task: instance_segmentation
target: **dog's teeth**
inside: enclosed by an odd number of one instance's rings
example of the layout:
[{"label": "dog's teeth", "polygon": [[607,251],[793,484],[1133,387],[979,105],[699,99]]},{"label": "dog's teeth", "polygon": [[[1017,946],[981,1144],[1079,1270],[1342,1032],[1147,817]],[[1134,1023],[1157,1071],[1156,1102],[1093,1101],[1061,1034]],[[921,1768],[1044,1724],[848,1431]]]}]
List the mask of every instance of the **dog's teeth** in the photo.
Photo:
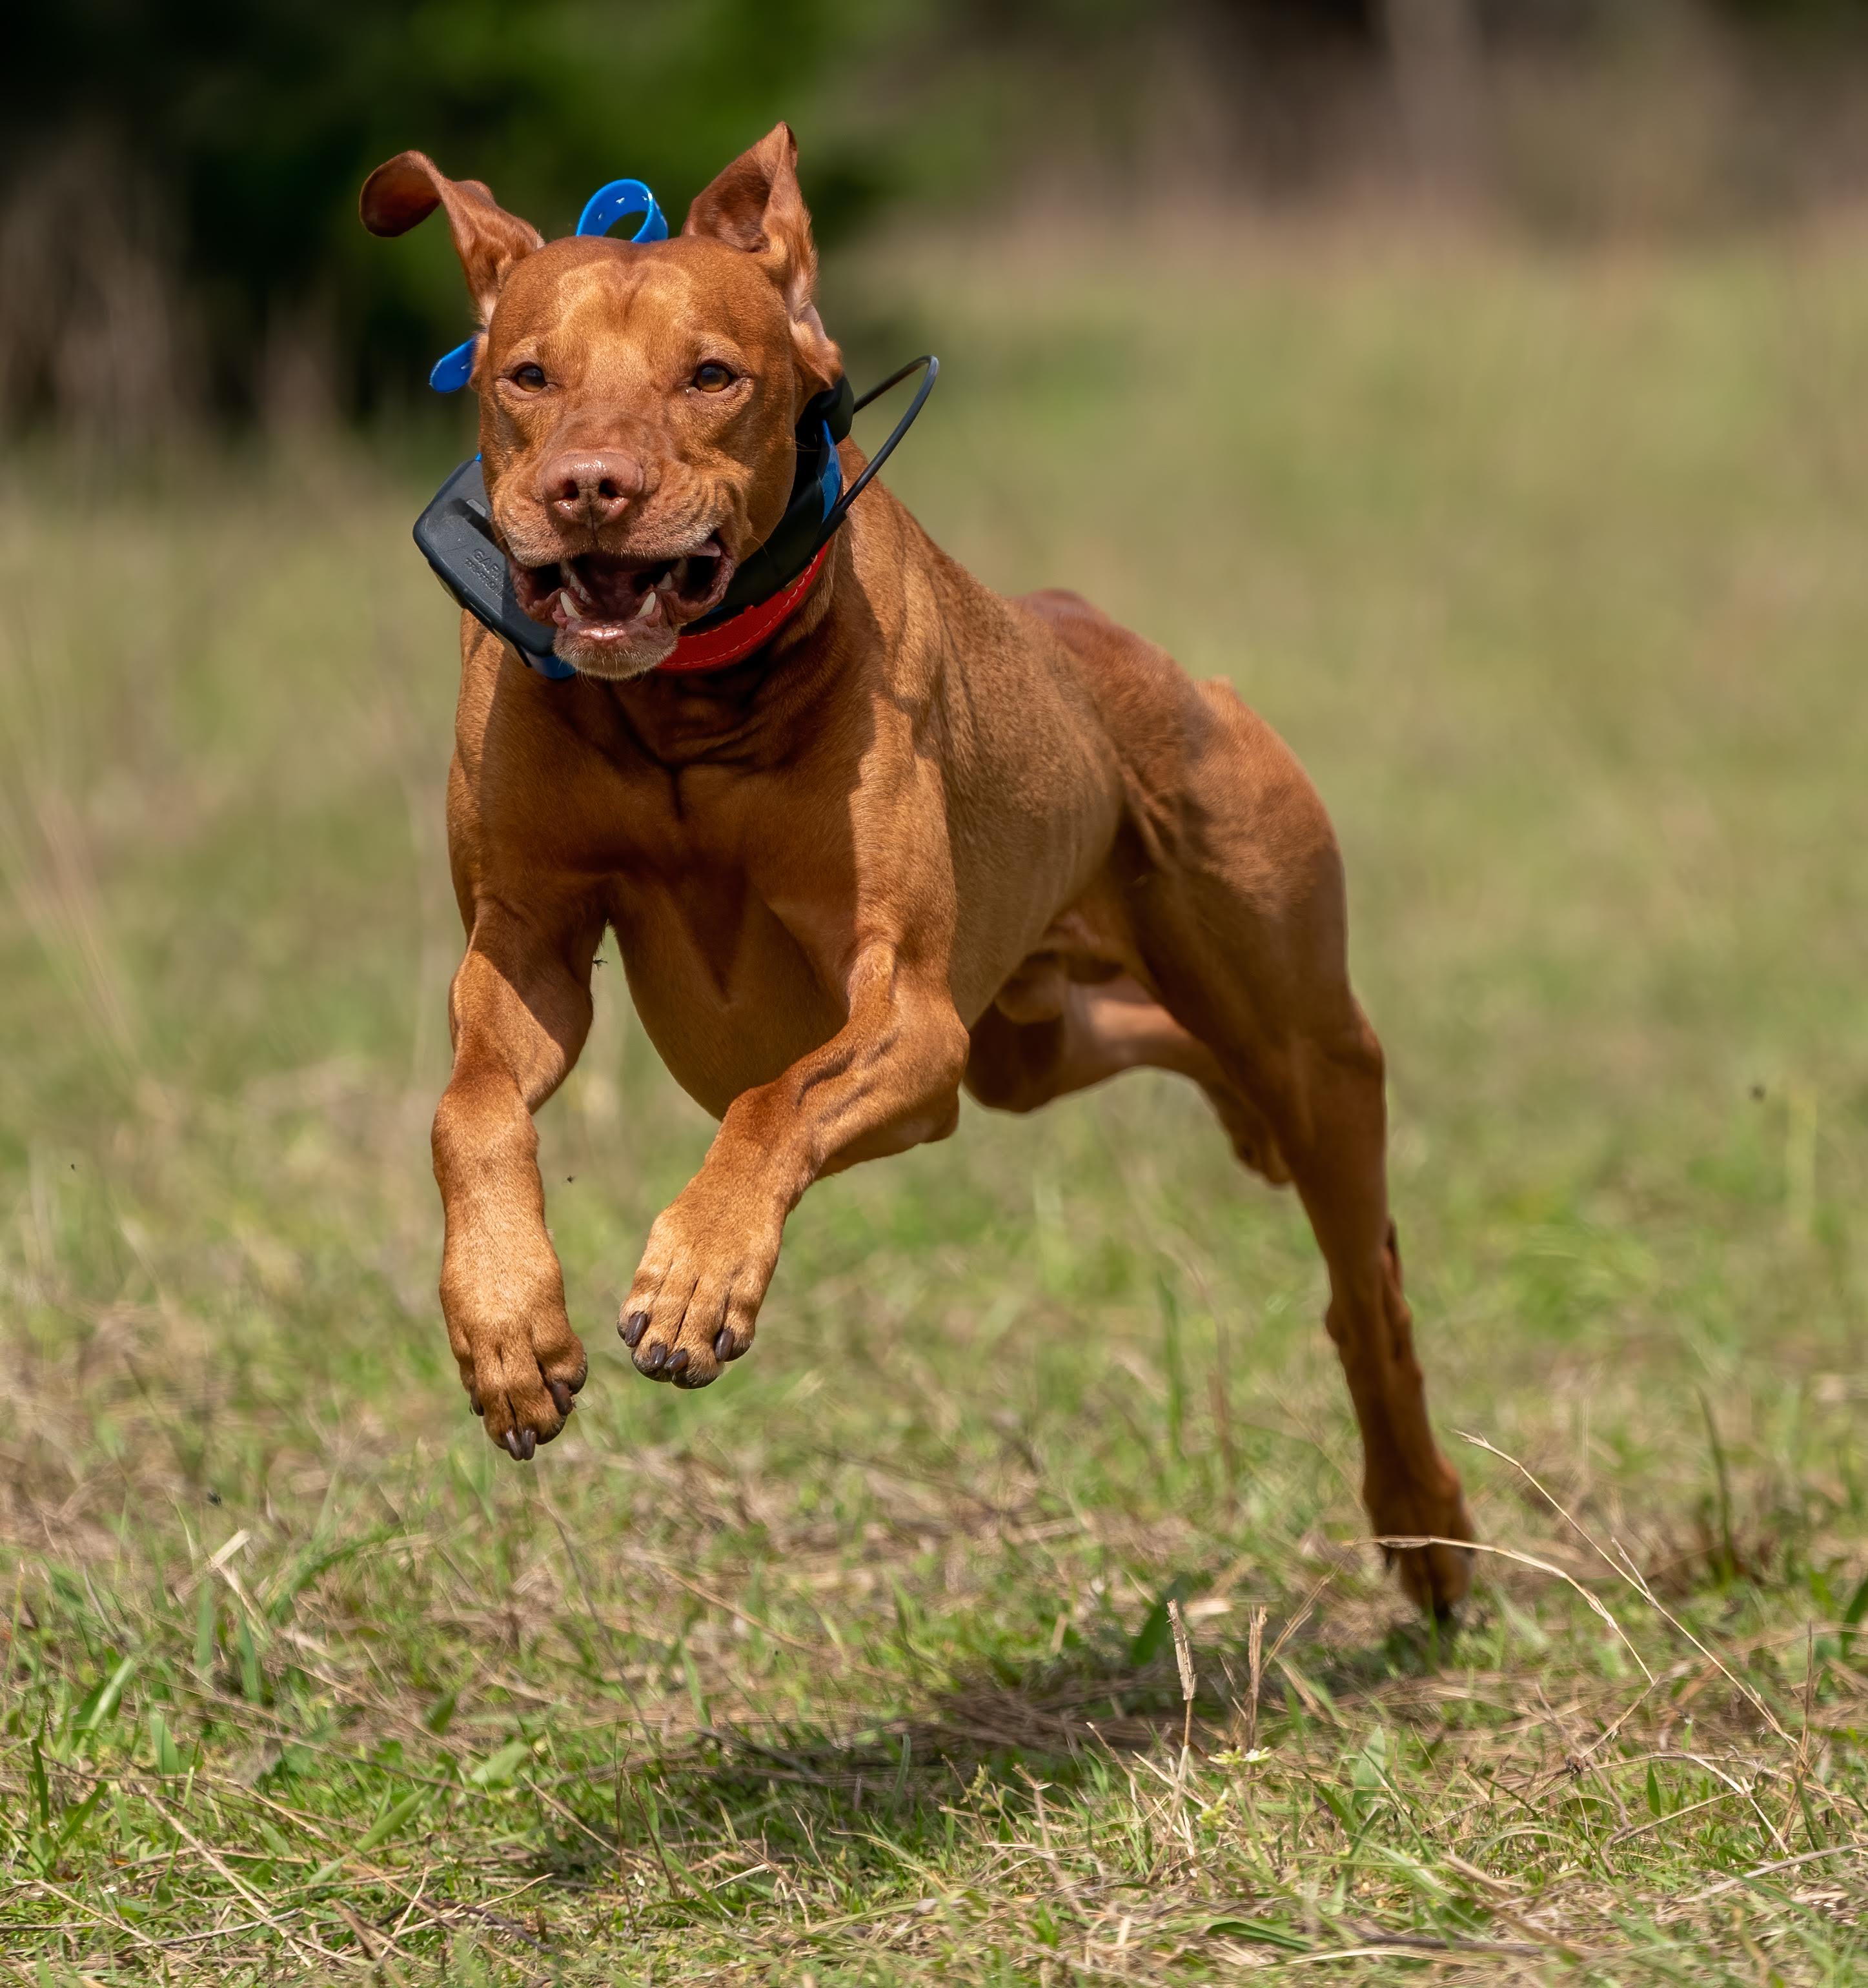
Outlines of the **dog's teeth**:
[{"label": "dog's teeth", "polygon": [[654,611],[657,604],[658,597],[653,588],[645,592],[641,605],[632,618],[638,620],[648,618]]},{"label": "dog's teeth", "polygon": [[573,570],[568,574],[568,587],[579,600],[588,604],[592,600],[592,596]]},{"label": "dog's teeth", "polygon": [[688,559],[685,556],[675,562],[668,573],[659,584],[667,588],[672,592],[679,593],[685,583],[689,563]]}]

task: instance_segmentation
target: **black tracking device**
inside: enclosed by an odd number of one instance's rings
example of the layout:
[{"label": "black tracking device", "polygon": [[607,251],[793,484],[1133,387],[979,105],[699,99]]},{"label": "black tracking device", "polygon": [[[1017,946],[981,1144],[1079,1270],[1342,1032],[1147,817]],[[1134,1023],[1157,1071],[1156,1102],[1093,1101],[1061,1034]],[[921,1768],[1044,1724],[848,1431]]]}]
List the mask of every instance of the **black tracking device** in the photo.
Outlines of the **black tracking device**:
[{"label": "black tracking device", "polygon": [[[939,360],[926,354],[902,367],[859,399],[844,377],[808,402],[797,429],[797,461],[791,500],[778,526],[735,573],[722,602],[687,632],[702,634],[775,593],[804,570],[840,526],[851,502],[882,465],[921,410],[939,373]],[[426,560],[459,605],[515,647],[530,668],[549,678],[566,680],[577,672],[553,653],[557,629],[528,616],[517,600],[508,562],[494,535],[480,458],[477,455],[459,466],[444,483],[415,524],[414,539]],[[843,489],[836,446],[849,432],[853,414],[919,369],[924,377],[903,418],[847,490]]]}]

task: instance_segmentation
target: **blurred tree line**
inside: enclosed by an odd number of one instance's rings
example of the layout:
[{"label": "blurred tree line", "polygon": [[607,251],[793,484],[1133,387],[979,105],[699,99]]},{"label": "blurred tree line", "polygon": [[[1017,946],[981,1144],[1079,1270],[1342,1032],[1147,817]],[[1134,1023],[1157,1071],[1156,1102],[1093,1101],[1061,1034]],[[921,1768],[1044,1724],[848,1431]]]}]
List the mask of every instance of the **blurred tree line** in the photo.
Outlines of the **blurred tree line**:
[{"label": "blurred tree line", "polygon": [[[438,227],[390,248],[363,235],[354,216],[358,184],[381,158],[416,145],[458,176],[479,178],[550,235],[566,232],[593,187],[624,173],[648,179],[678,225],[687,199],[721,164],[783,116],[798,127],[820,237],[831,247],[892,205],[976,204],[1000,186],[1073,188],[1091,199],[1117,186],[1197,181],[1210,193],[1293,198],[1360,171],[1364,181],[1404,170],[1450,197],[1487,197],[1538,178],[1511,150],[1537,119],[1511,95],[1524,63],[1606,75],[1645,36],[1665,49],[1648,86],[1676,94],[1721,51],[1725,75],[1788,66],[1833,77],[1836,52],[1868,39],[1868,0],[69,0],[14,15],[0,86],[0,428],[50,421],[131,441],[207,418],[288,423],[370,411],[417,385],[432,357],[469,328],[456,272]],[[1681,169],[1696,184],[1724,171],[1711,150]]]}]

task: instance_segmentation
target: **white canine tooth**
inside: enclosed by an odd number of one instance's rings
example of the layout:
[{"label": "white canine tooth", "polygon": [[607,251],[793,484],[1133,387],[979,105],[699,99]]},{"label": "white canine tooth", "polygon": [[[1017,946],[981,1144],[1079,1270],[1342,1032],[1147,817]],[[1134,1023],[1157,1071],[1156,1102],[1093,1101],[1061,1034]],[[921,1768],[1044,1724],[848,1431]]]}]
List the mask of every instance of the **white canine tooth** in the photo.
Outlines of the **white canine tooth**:
[{"label": "white canine tooth", "polygon": [[638,620],[648,618],[655,609],[658,597],[655,590],[651,588],[645,593],[641,605],[632,618]]},{"label": "white canine tooth", "polygon": [[574,570],[570,570],[568,575],[569,587],[574,591],[579,600],[587,604],[591,601],[592,597]]},{"label": "white canine tooth", "polygon": [[668,573],[660,584],[672,593],[679,593],[685,583],[689,563],[688,558],[683,556],[674,563]]}]

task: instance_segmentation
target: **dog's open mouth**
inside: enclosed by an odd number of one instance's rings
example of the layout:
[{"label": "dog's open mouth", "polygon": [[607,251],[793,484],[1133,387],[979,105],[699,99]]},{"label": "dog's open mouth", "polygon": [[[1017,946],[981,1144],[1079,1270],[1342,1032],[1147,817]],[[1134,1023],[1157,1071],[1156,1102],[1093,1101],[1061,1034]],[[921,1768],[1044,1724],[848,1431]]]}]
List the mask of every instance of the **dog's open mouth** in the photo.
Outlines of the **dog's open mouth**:
[{"label": "dog's open mouth", "polygon": [[515,592],[521,607],[535,620],[556,626],[578,644],[633,646],[640,637],[678,631],[717,607],[729,583],[734,563],[714,537],[677,556],[649,560],[596,550],[535,567],[513,563]]}]

